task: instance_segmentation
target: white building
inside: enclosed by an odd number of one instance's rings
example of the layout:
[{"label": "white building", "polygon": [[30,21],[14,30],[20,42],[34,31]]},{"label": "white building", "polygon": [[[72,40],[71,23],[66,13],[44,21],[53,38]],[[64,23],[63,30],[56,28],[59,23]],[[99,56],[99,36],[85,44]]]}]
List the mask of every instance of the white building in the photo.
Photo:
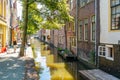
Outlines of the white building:
[{"label": "white building", "polygon": [[99,64],[100,68],[101,68],[107,71],[112,72],[119,72],[120,70],[120,45],[117,44],[120,43],[120,35],[119,37],[120,33],[120,0],[99,0],[100,2],[100,44],[98,52],[99,54]]}]

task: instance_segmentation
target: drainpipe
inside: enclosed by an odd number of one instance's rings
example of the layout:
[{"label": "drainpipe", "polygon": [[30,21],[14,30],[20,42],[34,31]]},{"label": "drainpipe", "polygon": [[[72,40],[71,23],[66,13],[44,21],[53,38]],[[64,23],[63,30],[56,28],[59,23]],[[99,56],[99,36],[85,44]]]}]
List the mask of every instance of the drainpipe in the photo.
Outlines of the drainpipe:
[{"label": "drainpipe", "polygon": [[9,46],[12,46],[12,20],[13,16],[12,9],[12,0],[10,0],[10,37]]},{"label": "drainpipe", "polygon": [[78,56],[78,44],[77,46],[78,38],[78,33],[77,35],[78,31],[78,1],[80,0],[76,0],[76,22],[75,20],[76,24],[75,22],[76,35],[76,56]]},{"label": "drainpipe", "polygon": [[99,60],[98,51],[98,47],[100,39],[100,18],[99,13],[100,15],[100,11],[99,8],[100,10],[99,5],[99,0],[95,0],[95,64],[98,69],[99,67]]},{"label": "drainpipe", "polygon": [[65,39],[65,49],[67,49],[67,31],[66,26],[65,24],[64,29],[65,35],[64,33]]},{"label": "drainpipe", "polygon": [[[76,30],[76,52],[77,54],[76,55],[78,59],[78,43],[77,45],[78,41],[78,10],[79,4],[79,0],[76,0],[76,26],[75,24],[76,28],[75,26]],[[78,72],[79,68],[78,70],[78,62],[77,65],[77,69],[76,78],[77,78],[79,73]]]}]

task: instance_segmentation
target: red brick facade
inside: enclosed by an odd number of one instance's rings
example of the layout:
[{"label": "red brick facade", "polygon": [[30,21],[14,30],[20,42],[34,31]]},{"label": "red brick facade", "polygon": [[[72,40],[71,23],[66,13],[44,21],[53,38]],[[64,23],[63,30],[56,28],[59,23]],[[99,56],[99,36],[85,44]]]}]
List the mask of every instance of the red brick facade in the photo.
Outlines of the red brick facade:
[{"label": "red brick facade", "polygon": [[[91,62],[91,59],[93,63],[92,57],[93,59],[94,55],[92,54],[94,51],[94,49],[95,45],[93,41],[91,41],[91,26],[92,22],[91,21],[93,15],[94,17],[95,13],[95,6],[93,5],[95,5],[94,1],[90,1],[92,2],[87,3],[85,6],[81,7],[78,8],[78,28],[79,26],[80,21],[82,21],[82,40],[78,40],[78,58],[80,58],[88,62]],[[88,40],[86,42],[85,39],[85,31],[84,33],[85,27],[85,19],[89,20],[88,21],[88,35],[87,36]]]}]

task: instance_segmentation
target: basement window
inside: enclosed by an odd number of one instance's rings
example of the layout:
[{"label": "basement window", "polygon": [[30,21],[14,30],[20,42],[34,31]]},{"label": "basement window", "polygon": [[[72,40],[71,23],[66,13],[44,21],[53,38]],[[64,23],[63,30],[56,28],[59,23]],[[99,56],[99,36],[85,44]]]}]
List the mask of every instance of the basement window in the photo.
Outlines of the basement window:
[{"label": "basement window", "polygon": [[113,60],[114,60],[114,49],[112,45],[106,45],[106,59]]},{"label": "basement window", "polygon": [[100,56],[101,56],[105,57],[106,53],[105,54],[106,51],[105,46],[99,46],[99,51],[98,49],[99,55]]}]

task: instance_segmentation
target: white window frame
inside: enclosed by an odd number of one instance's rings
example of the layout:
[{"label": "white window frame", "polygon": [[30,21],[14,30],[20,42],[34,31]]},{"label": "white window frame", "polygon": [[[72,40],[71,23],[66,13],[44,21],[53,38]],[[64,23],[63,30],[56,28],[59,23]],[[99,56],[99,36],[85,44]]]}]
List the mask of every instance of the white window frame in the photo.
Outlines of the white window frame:
[{"label": "white window frame", "polygon": [[70,8],[72,11],[73,7],[73,0],[70,0]]},{"label": "white window frame", "polygon": [[83,37],[82,39],[83,36],[82,35],[83,32],[82,29],[83,25],[81,20],[78,28],[78,40],[81,41],[82,41]]},{"label": "white window frame", "polygon": [[[106,59],[111,60],[113,61],[114,59],[114,50],[113,45],[106,45]],[[110,48],[112,48],[112,57],[110,57]]]},{"label": "white window frame", "polygon": [[[106,55],[106,50],[105,46],[99,46],[98,51],[98,55],[102,57],[105,57]],[[104,49],[105,49],[105,50],[104,51]],[[105,55],[104,56],[104,54],[105,54]]]},{"label": "white window frame", "polygon": [[[84,22],[84,41],[88,41],[88,19],[85,19]],[[86,26],[85,26],[87,23],[87,40],[86,37]]]},{"label": "white window frame", "polygon": [[74,33],[75,31],[75,22],[76,21],[72,22],[72,24],[71,28]]},{"label": "white window frame", "polygon": [[[95,39],[93,41],[93,36],[94,34],[94,39],[95,37],[95,30],[94,33],[93,35],[93,31],[93,23],[95,23],[95,16],[92,16],[91,21],[91,41],[94,42],[95,42]],[[95,29],[95,26],[94,27]]]},{"label": "white window frame", "polygon": [[74,36],[70,37],[71,47],[76,47],[76,38],[77,37]]}]

